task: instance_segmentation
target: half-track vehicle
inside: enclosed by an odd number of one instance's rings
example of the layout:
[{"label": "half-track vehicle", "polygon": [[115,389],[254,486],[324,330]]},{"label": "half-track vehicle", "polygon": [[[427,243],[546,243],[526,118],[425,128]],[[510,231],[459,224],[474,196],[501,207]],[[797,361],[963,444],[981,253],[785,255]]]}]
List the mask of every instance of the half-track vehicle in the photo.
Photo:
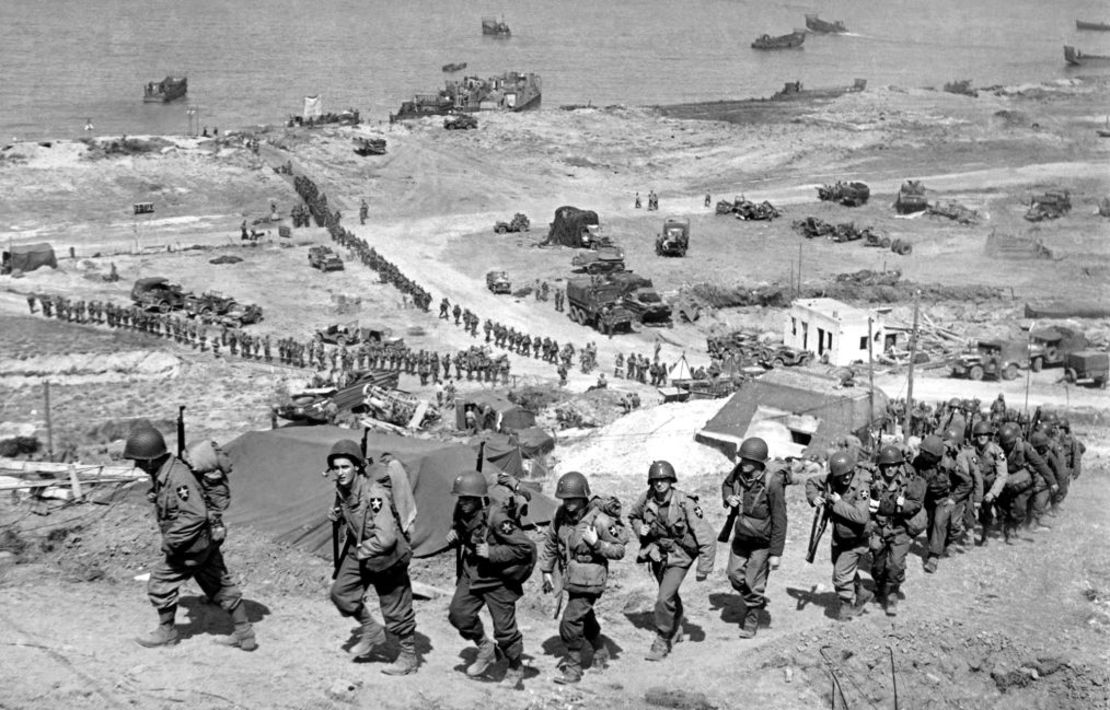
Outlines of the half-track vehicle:
[{"label": "half-track vehicle", "polygon": [[566,286],[567,310],[568,316],[573,322],[593,327],[605,334],[623,331],[631,331],[634,316],[623,304],[623,295],[619,285],[599,277],[569,279]]},{"label": "half-track vehicle", "polygon": [[136,280],[131,292],[131,299],[137,305],[146,310],[155,310],[164,313],[183,308],[187,294],[182,289],[180,285],[171,283],[166,277],[147,277]]},{"label": "half-track vehicle", "polygon": [[655,246],[656,254],[662,256],[685,256],[689,246],[690,223],[688,218],[668,217],[664,221],[661,233],[657,235]]},{"label": "half-track vehicle", "polygon": [[506,272],[499,270],[491,270],[486,275],[486,280],[487,288],[492,292],[496,294],[511,294],[512,290],[511,286],[511,282]]},{"label": "half-track vehicle", "polygon": [[314,246],[309,249],[308,259],[311,266],[325,272],[337,270],[344,270],[344,264],[340,256],[333,251],[330,247],[324,246]]},{"label": "half-track vehicle", "polygon": [[518,232],[529,231],[530,227],[530,220],[524,213],[516,213],[510,222],[498,221],[494,227],[494,232],[498,234],[503,234],[511,232]]}]

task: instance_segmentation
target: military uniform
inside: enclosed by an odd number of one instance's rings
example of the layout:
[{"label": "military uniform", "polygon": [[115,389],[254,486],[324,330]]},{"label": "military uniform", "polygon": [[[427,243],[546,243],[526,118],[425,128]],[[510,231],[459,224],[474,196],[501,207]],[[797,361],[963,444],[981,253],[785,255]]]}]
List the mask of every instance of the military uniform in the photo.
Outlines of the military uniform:
[{"label": "military uniform", "polygon": [[982,448],[977,444],[972,453],[980,475],[972,498],[978,507],[978,520],[981,526],[981,534],[977,544],[981,545],[986,543],[988,532],[1002,513],[999,506],[999,500],[1005,488],[1008,476],[1006,455],[996,442],[988,441]]},{"label": "military uniform", "polygon": [[936,561],[945,551],[949,543],[949,535],[954,532],[954,519],[957,511],[957,501],[966,500],[973,490],[973,481],[969,473],[961,469],[950,455],[945,453],[937,463],[931,465],[920,453],[914,460],[913,467],[926,483],[925,507],[928,519],[928,550],[925,569],[930,572],[935,571]]},{"label": "military uniform", "polygon": [[870,535],[870,549],[872,558],[871,575],[875,583],[877,591],[889,615],[893,615],[896,598],[905,579],[905,561],[913,540],[925,529],[927,514],[924,510],[926,483],[910,465],[899,465],[890,480],[880,474],[871,481],[870,497],[873,524]]},{"label": "military uniform", "polygon": [[639,536],[641,548],[637,561],[648,561],[652,573],[659,585],[654,611],[654,619],[658,640],[670,647],[681,633],[683,606],[678,590],[690,567],[697,562],[696,577],[703,579],[713,570],[716,551],[716,537],[705,520],[698,498],[672,487],[662,501],[657,501],[651,489],[641,495],[629,511],[629,523],[638,533],[644,525],[649,531]]},{"label": "military uniform", "polygon": [[741,464],[736,465],[723,482],[721,489],[723,507],[729,509],[729,498],[734,495],[740,499],[730,550],[727,573],[730,584],[740,594],[749,614],[756,614],[768,604],[764,594],[769,573],[769,558],[783,556],[787,527],[787,517],[785,495],[786,473],[781,464],[767,461],[763,470],[749,482],[741,473]]},{"label": "military uniform", "polygon": [[1004,525],[1004,534],[1007,539],[1015,532],[1017,527],[1025,523],[1027,519],[1027,513],[1032,499],[1040,481],[1045,483],[1043,489],[1048,490],[1050,484],[1046,482],[1053,476],[1044,460],[1026,441],[1019,439],[1006,454],[1006,462],[1008,475],[1004,491],[1004,507],[1006,511],[1006,517]]},{"label": "military uniform", "polygon": [[[859,608],[869,595],[863,593],[858,570],[860,561],[868,552],[869,541],[867,532],[870,519],[869,507],[871,478],[869,472],[857,466],[846,486],[839,484],[831,474],[823,474],[808,479],[806,483],[806,498],[812,505],[818,497],[824,498],[827,506],[829,519],[833,526],[832,542],[833,584],[843,608]],[[832,502],[829,495],[834,492],[840,495],[839,501]]]}]

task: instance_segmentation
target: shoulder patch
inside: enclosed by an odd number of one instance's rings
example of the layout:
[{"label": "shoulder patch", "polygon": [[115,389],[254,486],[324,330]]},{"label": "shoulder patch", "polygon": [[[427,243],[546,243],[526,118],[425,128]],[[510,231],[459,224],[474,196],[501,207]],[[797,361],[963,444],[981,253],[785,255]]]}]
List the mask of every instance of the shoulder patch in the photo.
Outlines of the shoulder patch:
[{"label": "shoulder patch", "polygon": [[508,535],[512,533],[515,527],[514,523],[510,520],[503,520],[499,526],[500,532],[504,535]]},{"label": "shoulder patch", "polygon": [[614,538],[619,538],[619,530],[617,524],[613,524],[608,527],[608,534]]},{"label": "shoulder patch", "polygon": [[372,497],[369,502],[371,510],[375,513],[380,512],[383,506],[383,499],[380,497]]},{"label": "shoulder patch", "polygon": [[188,501],[189,497],[189,491],[188,486],[182,485],[175,488],[176,495],[183,501]]},{"label": "shoulder patch", "polygon": [[703,518],[703,512],[700,505],[696,504],[693,507],[693,511],[697,518]]}]

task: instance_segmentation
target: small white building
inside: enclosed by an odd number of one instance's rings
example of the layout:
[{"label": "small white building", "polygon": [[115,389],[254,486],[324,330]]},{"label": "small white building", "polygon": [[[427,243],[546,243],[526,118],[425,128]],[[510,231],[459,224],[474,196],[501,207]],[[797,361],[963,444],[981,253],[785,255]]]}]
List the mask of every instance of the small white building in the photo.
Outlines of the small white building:
[{"label": "small white building", "polygon": [[788,311],[784,331],[784,344],[795,348],[812,352],[820,360],[834,366],[846,366],[856,362],[868,362],[868,338],[870,317],[873,355],[878,357],[884,350],[887,335],[880,315],[876,312],[859,309],[831,298],[813,298],[795,300]]}]

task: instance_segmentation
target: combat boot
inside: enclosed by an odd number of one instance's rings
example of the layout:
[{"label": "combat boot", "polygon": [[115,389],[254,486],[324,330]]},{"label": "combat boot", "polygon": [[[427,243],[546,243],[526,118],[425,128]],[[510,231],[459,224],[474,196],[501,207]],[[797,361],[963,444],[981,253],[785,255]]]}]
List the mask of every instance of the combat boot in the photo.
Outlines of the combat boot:
[{"label": "combat boot", "polygon": [[393,663],[380,671],[384,674],[392,676],[401,676],[413,673],[418,669],[419,661],[416,653],[415,638],[414,634],[399,638],[400,653]]},{"label": "combat boot", "polygon": [[892,592],[885,596],[883,606],[885,613],[888,617],[893,617],[897,616],[897,607],[899,602],[898,593]]},{"label": "combat boot", "polygon": [[855,597],[854,605],[857,611],[862,612],[864,609],[866,604],[874,598],[874,593],[861,586],[858,586]]},{"label": "combat boot", "polygon": [[136,642],[143,647],[151,648],[176,645],[179,641],[179,636],[175,626],[176,606],[168,609],[159,611],[159,626],[150,634],[146,636],[136,637]]},{"label": "combat boot", "polygon": [[368,655],[387,641],[385,630],[372,616],[369,610],[363,605],[355,618],[362,624],[358,642],[350,648],[349,655],[358,658]]},{"label": "combat boot", "polygon": [[478,652],[474,661],[466,669],[466,674],[470,677],[476,677],[480,676],[486,672],[491,664],[496,660],[497,647],[494,642],[487,637],[483,637],[478,643]]},{"label": "combat boot", "polygon": [[258,646],[254,630],[248,618],[243,604],[239,603],[230,613],[234,624],[234,629],[231,635],[219,637],[215,641],[220,644],[231,647],[237,647],[244,651],[255,651]]},{"label": "combat boot", "polygon": [[600,636],[588,640],[593,650],[592,667],[601,670],[608,668],[611,658],[610,651]]},{"label": "combat boot", "polygon": [[655,662],[663,660],[668,654],[670,650],[670,644],[662,636],[657,636],[653,641],[648,653],[645,656],[645,660]]},{"label": "combat boot", "polygon": [[581,650],[568,651],[567,656],[559,666],[560,674],[552,680],[557,684],[574,684],[580,682],[582,675]]},{"label": "combat boot", "polygon": [[759,611],[758,607],[747,607],[746,612],[741,624],[738,636],[742,639],[750,639],[755,637],[758,631]]},{"label": "combat boot", "polygon": [[500,683],[501,687],[509,689],[518,690],[523,689],[523,664],[520,658],[511,659],[505,675]]},{"label": "combat boot", "polygon": [[847,622],[859,615],[860,611],[850,600],[841,599],[837,617],[839,621]]},{"label": "combat boot", "polygon": [[926,559],[923,568],[926,573],[935,573],[938,567],[938,558],[931,556]]}]

